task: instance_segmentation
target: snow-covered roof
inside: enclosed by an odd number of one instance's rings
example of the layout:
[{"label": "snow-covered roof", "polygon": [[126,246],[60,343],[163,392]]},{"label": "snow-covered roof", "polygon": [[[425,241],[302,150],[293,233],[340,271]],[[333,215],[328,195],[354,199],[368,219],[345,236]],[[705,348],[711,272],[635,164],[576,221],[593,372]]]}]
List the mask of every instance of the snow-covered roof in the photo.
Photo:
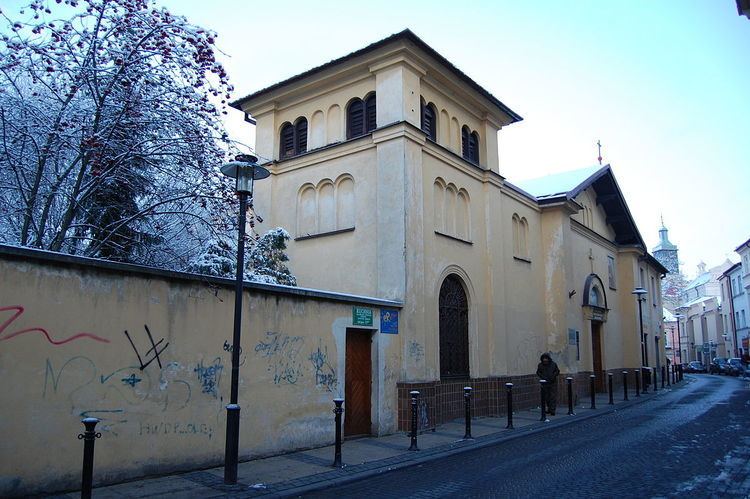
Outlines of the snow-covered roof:
[{"label": "snow-covered roof", "polygon": [[515,182],[515,185],[530,194],[538,198],[565,194],[574,190],[582,184],[601,169],[606,168],[599,165],[550,175],[542,177]]},{"label": "snow-covered roof", "polygon": [[711,279],[711,273],[707,272],[700,275],[694,279],[686,286],[685,290],[691,289],[708,283]]}]

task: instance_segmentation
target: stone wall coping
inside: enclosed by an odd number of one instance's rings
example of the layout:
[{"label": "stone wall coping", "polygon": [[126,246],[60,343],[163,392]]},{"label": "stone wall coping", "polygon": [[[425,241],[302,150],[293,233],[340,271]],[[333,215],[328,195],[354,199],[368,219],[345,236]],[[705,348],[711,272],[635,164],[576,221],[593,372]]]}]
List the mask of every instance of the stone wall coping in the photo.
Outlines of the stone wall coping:
[{"label": "stone wall coping", "polygon": [[[113,273],[142,276],[213,285],[233,289],[235,285],[235,279],[185,272],[181,272],[141,265],[116,262],[100,259],[54,252],[32,248],[4,244],[0,244],[0,259],[9,260],[29,260],[52,263],[57,265],[93,269]],[[394,300],[300,287],[244,281],[243,288],[249,292],[315,299],[343,303],[352,303],[382,307],[403,308],[403,302]]]}]

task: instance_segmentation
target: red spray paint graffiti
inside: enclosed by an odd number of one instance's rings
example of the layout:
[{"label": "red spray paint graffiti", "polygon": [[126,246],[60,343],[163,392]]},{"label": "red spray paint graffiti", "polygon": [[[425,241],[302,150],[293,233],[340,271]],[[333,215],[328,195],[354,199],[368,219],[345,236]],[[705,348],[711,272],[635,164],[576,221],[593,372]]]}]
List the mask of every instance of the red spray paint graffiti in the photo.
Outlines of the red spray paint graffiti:
[{"label": "red spray paint graffiti", "polygon": [[37,327],[15,331],[4,336],[5,330],[19,317],[24,313],[25,308],[19,305],[0,307],[0,312],[14,310],[16,311],[11,317],[4,322],[0,324],[0,341],[5,341],[13,338],[17,336],[32,332],[38,332],[43,334],[46,338],[48,342],[54,345],[61,345],[80,338],[89,338],[95,341],[107,343],[111,341],[93,334],[85,332],[81,332],[61,340],[53,340],[46,329]]}]

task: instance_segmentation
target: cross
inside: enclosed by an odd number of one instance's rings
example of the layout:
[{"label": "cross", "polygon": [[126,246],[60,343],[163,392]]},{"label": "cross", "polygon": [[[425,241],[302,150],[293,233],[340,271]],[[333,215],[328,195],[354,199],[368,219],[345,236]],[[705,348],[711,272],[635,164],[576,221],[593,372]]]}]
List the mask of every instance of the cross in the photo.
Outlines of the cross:
[{"label": "cross", "polygon": [[601,145],[600,140],[597,140],[598,152],[598,161],[601,166],[602,162],[602,158],[603,160],[601,153]]}]

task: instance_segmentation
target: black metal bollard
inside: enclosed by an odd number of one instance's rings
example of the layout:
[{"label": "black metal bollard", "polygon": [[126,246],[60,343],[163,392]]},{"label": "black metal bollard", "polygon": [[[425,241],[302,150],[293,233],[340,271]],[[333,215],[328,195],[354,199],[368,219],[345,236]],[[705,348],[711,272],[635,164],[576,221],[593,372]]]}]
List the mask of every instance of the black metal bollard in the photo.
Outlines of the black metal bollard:
[{"label": "black metal bollard", "polygon": [[649,369],[650,368],[646,367],[641,369],[642,382],[642,386],[641,393],[643,394],[647,394],[648,392],[648,385],[647,374],[646,374]]},{"label": "black metal bollard", "polygon": [[513,383],[505,383],[506,388],[507,404],[507,424],[506,429],[514,429],[513,422],[513,399],[512,395]]},{"label": "black metal bollard", "polygon": [[540,392],[541,396],[540,403],[540,412],[541,414],[540,421],[545,422],[549,420],[546,418],[545,405],[546,399],[545,395],[546,384],[546,380],[542,379],[540,381]]},{"label": "black metal bollard", "polygon": [[671,367],[671,374],[672,384],[676,384],[677,380],[676,377],[677,367],[673,364]]},{"label": "black metal bollard", "polygon": [[595,384],[596,376],[592,374],[591,376],[590,374],[590,409],[596,409],[595,388]]},{"label": "black metal bollard", "polygon": [[635,381],[636,397],[640,397],[640,370],[636,368],[635,373]]},{"label": "black metal bollard", "polygon": [[665,387],[665,380],[666,370],[665,366],[661,366],[661,388],[664,389]]},{"label": "black metal bollard", "polygon": [[650,370],[652,378],[653,386],[653,391],[656,392],[658,391],[658,381],[657,376],[658,370],[655,368],[651,368]]},{"label": "black metal bollard", "polygon": [[344,398],[337,398],[332,401],[334,401],[335,407],[333,411],[335,415],[335,455],[332,467],[342,467],[342,453],[341,449],[342,445],[342,414],[344,410],[342,406],[344,402]]},{"label": "black metal bollard", "polygon": [[573,377],[566,377],[567,388],[568,408],[568,415],[575,415],[574,410],[573,390],[572,387]]},{"label": "black metal bollard", "polygon": [[92,496],[93,474],[94,454],[95,439],[100,438],[101,434],[94,429],[100,420],[97,418],[84,418],[82,421],[85,427],[85,432],[78,435],[78,439],[84,439],[84,447],[82,473],[81,499],[90,499]]},{"label": "black metal bollard", "polygon": [[417,421],[418,403],[419,391],[414,390],[410,392],[411,398],[411,443],[408,451],[418,451],[417,440],[418,425]]},{"label": "black metal bollard", "polygon": [[626,401],[630,400],[629,399],[628,392],[628,374],[627,370],[622,372],[623,376],[623,390],[624,396],[623,400]]},{"label": "black metal bollard", "polygon": [[609,399],[609,405],[614,405],[613,384],[613,375],[612,373],[608,373],[608,379]]},{"label": "black metal bollard", "polygon": [[472,387],[464,387],[465,411],[465,431],[464,440],[474,439],[471,435],[471,399]]}]

